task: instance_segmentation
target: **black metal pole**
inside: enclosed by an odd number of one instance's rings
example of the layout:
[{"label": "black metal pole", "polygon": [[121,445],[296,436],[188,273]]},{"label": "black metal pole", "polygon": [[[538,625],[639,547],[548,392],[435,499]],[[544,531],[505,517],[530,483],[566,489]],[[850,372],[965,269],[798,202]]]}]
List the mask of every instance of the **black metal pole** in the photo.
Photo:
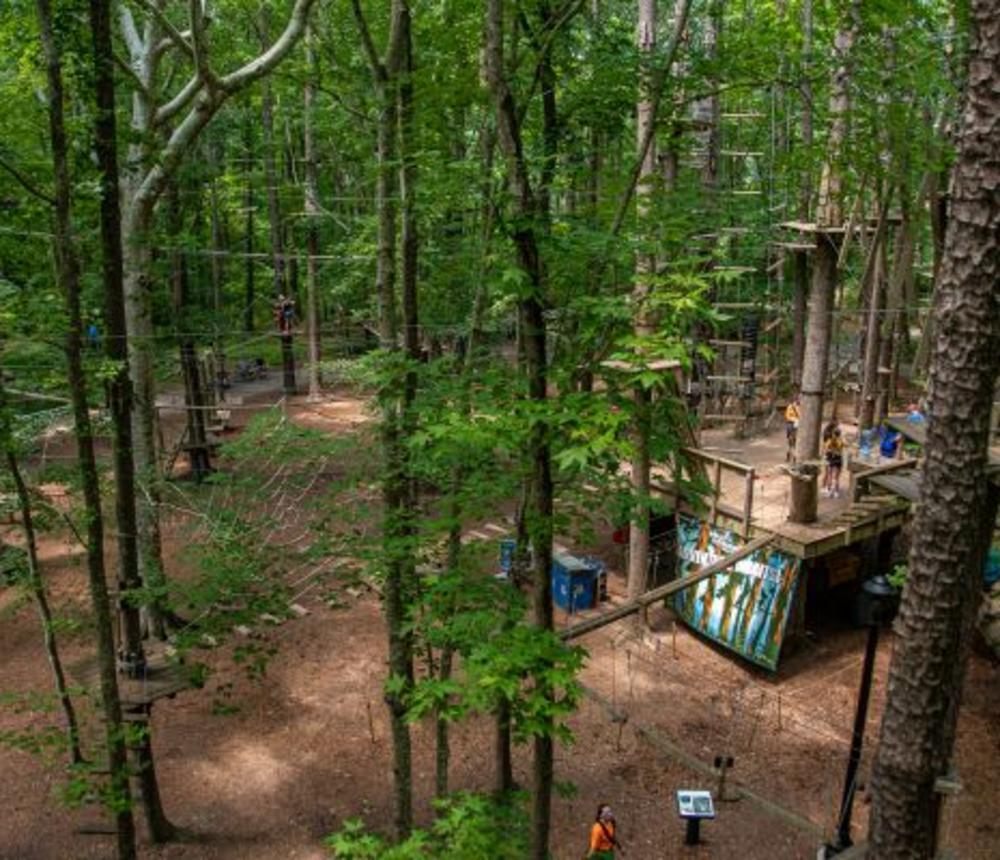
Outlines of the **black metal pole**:
[{"label": "black metal pole", "polygon": [[685,845],[697,845],[700,841],[700,819],[696,818],[686,818],[686,828]]},{"label": "black metal pole", "polygon": [[841,805],[837,832],[833,843],[828,846],[828,855],[839,853],[852,845],[850,833],[853,804],[856,787],[856,780],[860,762],[879,634],[879,624],[877,616],[870,622],[854,725]]}]

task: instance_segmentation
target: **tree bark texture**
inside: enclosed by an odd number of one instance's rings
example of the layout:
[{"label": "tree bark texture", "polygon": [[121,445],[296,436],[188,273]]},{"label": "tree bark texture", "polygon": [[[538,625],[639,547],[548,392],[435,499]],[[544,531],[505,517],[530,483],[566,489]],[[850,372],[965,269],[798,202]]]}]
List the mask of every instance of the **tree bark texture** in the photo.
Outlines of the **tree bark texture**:
[{"label": "tree bark texture", "polygon": [[[103,553],[104,534],[100,490],[82,359],[82,331],[80,270],[72,227],[71,190],[64,119],[64,95],[60,54],[54,35],[50,0],[35,0],[47,75],[49,124],[53,162],[55,200],[54,215],[54,248],[69,321],[66,343],[67,368],[86,517],[86,558],[98,660],[101,704],[105,723],[105,736],[111,792],[116,802],[114,816],[117,860],[133,860],[136,856],[135,834],[115,658],[115,645]],[[95,23],[107,28],[108,4],[94,0],[90,12]],[[108,65],[99,71],[100,76],[112,74]],[[101,107],[107,109],[107,100],[102,98]]]},{"label": "tree bark texture", "polygon": [[878,860],[928,860],[935,855],[936,779],[945,774],[951,759],[968,646],[978,597],[984,554],[993,523],[982,521],[996,508],[988,502],[986,468],[991,399],[1000,365],[1000,304],[996,287],[1000,279],[1000,4],[995,0],[972,0],[973,33],[940,284],[934,314],[936,321],[929,390],[929,413],[920,502],[915,514],[907,584],[904,591],[879,745],[873,771],[873,802],[868,857]]}]

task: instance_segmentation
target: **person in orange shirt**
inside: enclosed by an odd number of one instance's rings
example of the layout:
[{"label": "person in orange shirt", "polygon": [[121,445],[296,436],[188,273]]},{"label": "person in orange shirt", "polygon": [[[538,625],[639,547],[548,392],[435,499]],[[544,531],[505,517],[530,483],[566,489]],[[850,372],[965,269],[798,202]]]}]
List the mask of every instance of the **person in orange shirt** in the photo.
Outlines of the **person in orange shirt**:
[{"label": "person in orange shirt", "polygon": [[613,860],[615,847],[621,847],[615,836],[615,820],[610,806],[606,804],[601,804],[598,809],[595,821],[591,829],[588,858],[595,860]]}]

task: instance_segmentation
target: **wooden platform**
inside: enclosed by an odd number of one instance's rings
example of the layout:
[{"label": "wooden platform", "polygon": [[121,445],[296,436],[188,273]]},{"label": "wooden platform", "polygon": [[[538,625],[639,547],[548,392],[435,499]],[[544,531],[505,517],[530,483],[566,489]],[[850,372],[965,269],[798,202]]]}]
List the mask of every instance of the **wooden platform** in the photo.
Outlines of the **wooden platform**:
[{"label": "wooden platform", "polygon": [[[841,498],[820,500],[817,521],[808,525],[787,522],[788,503],[784,437],[779,429],[768,437],[738,440],[718,431],[702,431],[706,442],[726,443],[727,456],[723,457],[711,450],[684,451],[703,460],[711,489],[700,504],[679,499],[673,475],[662,467],[654,473],[653,489],[665,497],[669,507],[677,503],[682,512],[732,529],[747,540],[771,534],[774,546],[801,559],[813,559],[902,526],[912,501],[909,483],[899,494],[891,487],[874,484],[867,474],[886,476],[891,472],[914,472],[915,460],[901,460],[879,466],[862,465],[861,474],[851,476],[852,483]],[[855,480],[859,481],[858,496],[853,493]]]},{"label": "wooden platform", "polygon": [[772,533],[774,545],[787,552],[803,559],[815,558],[902,526],[909,508],[909,501],[889,494],[867,496],[859,501],[852,503],[829,519],[810,524],[802,524],[786,522],[769,525],[765,528],[754,525],[751,531],[754,535]]},{"label": "wooden platform", "polygon": [[[122,708],[127,711],[147,708],[159,699],[172,697],[193,686],[187,667],[174,661],[167,656],[162,647],[154,645],[146,650],[147,666],[145,676],[139,679],[131,679],[119,673],[118,682]],[[93,691],[99,690],[100,682],[98,662],[96,655],[69,666],[69,674],[79,685]]]},{"label": "wooden platform", "polygon": [[920,480],[919,472],[915,469],[911,471],[872,476],[868,481],[878,487],[914,503],[919,500]]}]

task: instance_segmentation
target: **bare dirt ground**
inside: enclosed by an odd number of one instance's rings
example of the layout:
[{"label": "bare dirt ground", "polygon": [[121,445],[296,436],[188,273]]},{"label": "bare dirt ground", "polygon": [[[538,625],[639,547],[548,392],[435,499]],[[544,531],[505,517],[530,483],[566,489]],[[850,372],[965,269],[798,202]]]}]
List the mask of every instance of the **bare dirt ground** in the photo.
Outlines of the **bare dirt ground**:
[{"label": "bare dirt ground", "polygon": [[[654,618],[656,632],[639,634],[625,621],[583,638],[590,655],[581,680],[590,692],[571,721],[577,743],[557,753],[557,778],[576,787],[573,795],[555,800],[553,851],[556,860],[582,857],[595,806],[604,800],[615,805],[629,859],[686,858],[796,860],[815,857],[819,833],[829,833],[840,793],[863,647],[862,634],[832,623],[815,641],[786,659],[775,677],[738,662],[662,618]],[[142,850],[148,858],[251,860],[326,857],[321,839],[348,818],[361,816],[374,828],[387,829],[391,820],[389,731],[380,689],[385,667],[385,634],[377,595],[353,588],[343,591],[343,607],[331,610],[316,594],[303,601],[310,613],[275,627],[268,634],[279,648],[263,679],[253,681],[232,660],[232,644],[200,655],[215,670],[206,687],[157,704],[153,721],[157,765],[166,808],[183,835],[176,844]],[[993,808],[1000,749],[1000,669],[976,654],[971,661],[959,731],[957,768],[964,788],[946,818],[947,844],[966,860],[997,858],[1000,830]],[[60,773],[32,756],[0,746],[0,857],[4,860],[66,860],[111,857],[111,838],[75,835],[74,825],[99,819],[96,812],[66,812],[53,797]],[[718,820],[704,826],[704,845],[686,849],[672,794],[677,788],[712,787],[712,780],[683,760],[707,766],[716,754],[735,756],[732,779],[815,828],[749,799],[720,804]],[[15,606],[9,589],[0,592],[0,691],[49,690],[49,675],[32,606]],[[46,539],[42,559],[55,603],[64,614],[85,618],[85,578],[80,550],[68,541]],[[487,789],[492,777],[491,728],[485,719],[454,728],[452,784],[455,789]],[[304,424],[346,433],[366,420],[364,404],[343,394],[316,406],[297,404],[291,412]],[[427,725],[414,727],[414,770],[418,818],[427,822],[433,785],[433,732]],[[887,635],[880,648],[868,733],[870,753],[877,730],[892,639]],[[0,707],[0,729],[55,723],[55,715],[17,714]],[[86,634],[63,637],[67,661],[86,654]],[[527,786],[530,760],[526,750],[517,751],[516,777]],[[863,833],[868,809],[863,791],[855,809],[856,835]],[[184,536],[170,533],[166,551],[174,557]],[[576,548],[600,553],[614,566],[608,544]]]}]

